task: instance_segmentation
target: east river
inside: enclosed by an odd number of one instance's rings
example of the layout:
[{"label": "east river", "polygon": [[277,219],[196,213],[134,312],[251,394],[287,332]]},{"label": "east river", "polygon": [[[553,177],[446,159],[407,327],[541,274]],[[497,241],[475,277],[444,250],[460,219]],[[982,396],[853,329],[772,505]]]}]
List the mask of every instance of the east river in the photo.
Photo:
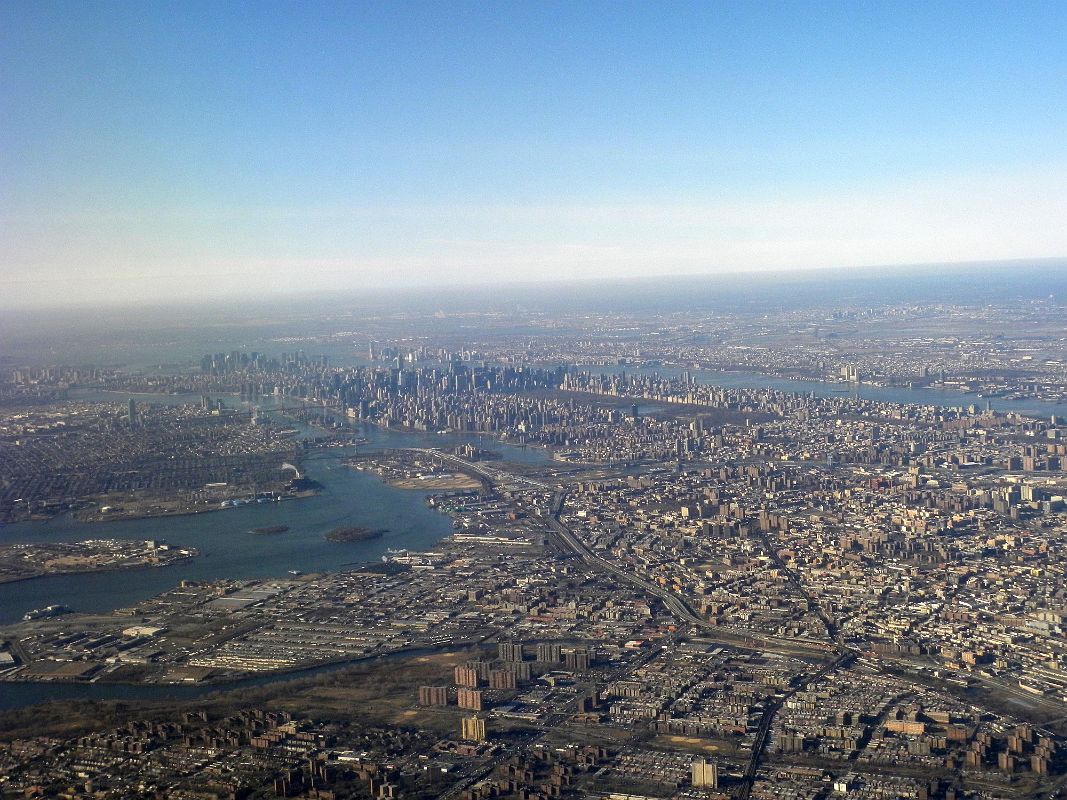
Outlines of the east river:
[{"label": "east river", "polygon": [[[313,452],[304,462],[307,474],[323,486],[320,494],[312,498],[245,506],[193,515],[89,524],[75,522],[70,516],[0,526],[0,544],[73,541],[91,538],[153,539],[200,549],[200,557],[162,568],[44,577],[0,585],[0,625],[18,621],[27,611],[59,603],[80,612],[106,612],[136,603],[171,588],[182,580],[250,579],[287,576],[290,571],[315,572],[378,560],[389,549],[428,550],[452,531],[450,518],[425,506],[425,492],[390,487],[373,474],[346,468],[341,461],[361,450],[419,446],[451,447],[469,440],[502,453],[506,460],[541,464],[549,459],[545,449],[513,447],[485,437],[394,432],[371,426],[364,430],[368,445]],[[162,687],[91,684],[65,685],[0,682],[0,710],[49,700],[71,698],[155,699],[193,697],[227,687]],[[840,394],[841,385],[769,377],[753,374],[693,370],[693,377],[702,383],[737,388],[769,388],[827,396]],[[861,385],[850,390],[864,399],[949,406],[985,405],[985,398],[947,391]],[[991,398],[992,408],[1044,417],[1065,414],[1067,405]],[[326,540],[324,534],[340,525],[387,529],[382,539],[343,544]],[[135,396],[139,402],[189,402],[189,397]],[[252,528],[287,525],[288,532],[253,535]],[[280,678],[266,676],[229,685],[254,686]],[[626,371],[675,375],[681,369],[665,368]],[[587,367],[592,371],[622,371],[623,367]],[[108,395],[106,399],[121,403],[130,395]]]},{"label": "east river", "polygon": [[[48,520],[17,523],[0,526],[0,544],[71,541],[92,538],[152,539],[200,549],[201,556],[168,567],[52,576],[0,584],[0,625],[18,621],[28,611],[59,603],[80,612],[106,612],[142,601],[177,585],[182,580],[250,579],[288,576],[289,571],[316,572],[379,560],[387,549],[429,550],[452,531],[451,518],[425,505],[426,492],[390,487],[375,474],[347,468],[341,462],[355,453],[393,447],[450,447],[470,441],[501,453],[512,462],[545,463],[550,455],[543,448],[524,448],[503,444],[487,437],[392,432],[370,426],[363,431],[368,445],[315,451],[303,463],[308,475],[322,485],[320,494],[309,498],[244,506],[190,515],[87,524],[65,516]],[[0,683],[0,709],[17,707],[46,700],[72,697],[85,698],[189,697],[221,687],[153,687]],[[345,525],[387,530],[380,539],[349,543],[330,542],[323,537],[329,530]],[[285,533],[253,534],[251,529],[279,525],[290,527]],[[262,678],[239,682],[242,687],[264,682]]]}]

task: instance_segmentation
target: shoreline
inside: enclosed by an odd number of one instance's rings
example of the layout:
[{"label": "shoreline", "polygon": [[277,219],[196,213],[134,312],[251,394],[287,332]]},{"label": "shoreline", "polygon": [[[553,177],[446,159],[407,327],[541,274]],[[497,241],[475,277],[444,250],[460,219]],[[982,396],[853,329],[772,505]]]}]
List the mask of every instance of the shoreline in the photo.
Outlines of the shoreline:
[{"label": "shoreline", "polygon": [[[575,364],[578,369],[593,371],[622,366],[627,370],[654,371],[661,369],[673,370],[696,369],[728,375],[751,375],[766,379],[816,383],[829,387],[842,387],[828,390],[836,394],[848,394],[861,388],[913,392],[928,391],[959,395],[976,395],[975,400],[984,402],[988,400],[1049,406],[1049,414],[1057,407],[1067,405],[1067,396],[1057,399],[1046,398],[1034,393],[1011,391],[984,395],[973,388],[952,384],[933,384],[913,385],[907,381],[861,379],[855,382],[788,369],[763,369],[756,367],[701,365],[667,363],[618,365],[611,363]],[[181,396],[182,393],[123,392],[119,390],[100,389],[94,390],[108,393],[166,397]],[[960,404],[929,402],[913,399],[897,401],[907,405],[928,405],[950,408],[960,407]],[[361,421],[386,430],[402,432],[417,432],[409,428],[384,426],[379,421],[367,419]],[[1013,411],[1009,409],[1001,412],[1036,418],[1047,415],[1035,411]],[[451,433],[469,433],[475,436],[495,438],[487,432],[467,432],[447,431]],[[798,387],[784,390],[802,394],[803,390]],[[329,430],[310,422],[306,423],[320,430]],[[514,446],[529,446],[505,441]],[[283,416],[290,417],[286,412],[281,412]],[[624,397],[623,400],[640,399]]]},{"label": "shoreline", "polygon": [[[383,653],[373,653],[347,658],[333,659],[274,670],[232,673],[213,678],[190,681],[166,681],[108,680],[105,675],[99,678],[77,679],[22,678],[20,672],[13,675],[0,674],[0,685],[84,687],[134,687],[147,690],[188,689],[219,687],[219,691],[230,691],[226,687],[230,684],[250,684],[254,686],[279,681],[298,674],[336,669],[359,662],[401,656],[405,653],[438,652],[461,646],[470,646],[483,642],[485,638],[465,644],[455,643],[439,649],[429,648],[404,648]],[[361,569],[379,562],[373,561],[353,562],[324,572],[342,572]],[[160,566],[164,567],[190,560],[202,554],[198,551],[196,555],[185,556]],[[382,538],[386,529],[368,529],[374,536],[359,541]],[[23,621],[0,626],[0,633],[17,625],[27,624]],[[126,571],[129,567],[94,571],[100,573]],[[382,476],[375,474],[375,479],[384,485],[390,485]],[[18,579],[13,583],[50,575],[41,575]],[[438,540],[443,542],[451,537],[451,531]],[[21,662],[15,669],[34,663]],[[429,497],[433,492],[422,492],[423,497]],[[242,686],[234,685],[231,690],[239,690]],[[68,574],[92,574],[85,572]],[[6,640],[0,635],[0,643]]]},{"label": "shoreline", "polygon": [[[197,509],[169,511],[158,513],[142,513],[125,515],[101,516],[95,516],[87,519],[78,515],[78,511],[72,512],[68,509],[49,516],[36,516],[20,519],[7,520],[0,522],[0,535],[5,525],[35,522],[47,522],[70,513],[71,518],[79,524],[88,526],[106,523],[177,517],[184,517],[230,510],[245,507],[241,505],[237,506],[214,506]],[[307,490],[270,501],[272,503],[306,499],[320,494],[319,490]]]},{"label": "shoreline", "polygon": [[175,558],[164,563],[154,564],[150,563],[108,567],[97,569],[52,571],[17,577],[0,577],[0,585],[12,584],[44,578],[75,575],[83,575],[102,574],[151,569],[161,569],[189,561],[199,557],[203,554],[197,549],[197,552]]}]

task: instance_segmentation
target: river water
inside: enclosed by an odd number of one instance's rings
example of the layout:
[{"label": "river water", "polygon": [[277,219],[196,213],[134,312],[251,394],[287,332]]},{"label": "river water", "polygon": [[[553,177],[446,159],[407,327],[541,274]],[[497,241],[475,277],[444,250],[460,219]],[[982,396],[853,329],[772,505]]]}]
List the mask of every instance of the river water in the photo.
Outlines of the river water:
[{"label": "river water", "polygon": [[[452,447],[468,441],[502,453],[507,460],[535,465],[551,460],[545,449],[517,447],[469,434],[402,433],[368,426],[362,432],[369,444],[314,452],[305,462],[306,473],[322,485],[321,494],[310,498],[238,507],[194,515],[86,524],[67,516],[0,526],[0,544],[71,541],[92,538],[152,539],[200,549],[199,557],[167,567],[129,571],[50,576],[0,585],[0,625],[18,621],[29,610],[60,603],[80,612],[105,612],[139,602],[174,587],[181,580],[253,579],[286,575],[291,570],[314,572],[378,560],[390,548],[428,550],[452,531],[450,518],[425,506],[426,492],[395,488],[384,483],[376,475],[347,468],[340,462],[357,452],[392,447]],[[189,687],[149,687],[21,684],[0,682],[0,710],[58,698],[119,698],[196,696],[212,689]],[[349,543],[327,541],[323,535],[340,525],[387,529],[380,539]],[[286,533],[255,535],[250,529],[279,525],[290,526]],[[155,398],[169,403],[188,402],[188,397]],[[303,435],[317,435],[317,430],[304,428]],[[239,684],[254,685],[263,679]]]},{"label": "river water", "polygon": [[[361,450],[395,447],[450,447],[469,441],[502,453],[506,459],[535,465],[550,460],[545,449],[516,447],[474,435],[395,432],[368,425],[363,432],[369,444],[314,453],[305,463],[307,474],[323,485],[322,492],[313,498],[239,507],[197,515],[91,524],[79,523],[68,516],[0,526],[0,544],[79,540],[89,538],[155,539],[200,549],[201,557],[159,569],[45,577],[0,585],[0,625],[17,621],[29,610],[60,603],[81,612],[104,612],[131,605],[175,586],[181,580],[251,579],[281,576],[292,570],[313,572],[380,559],[388,548],[429,549],[451,532],[451,519],[425,506],[425,492],[389,487],[375,475],[343,467],[341,460]],[[49,685],[0,682],[0,709],[18,707],[51,699],[80,698],[119,699],[196,697],[220,687],[149,687],[102,685]],[[840,395],[841,385],[771,377],[751,373],[690,370],[700,383],[736,388],[768,388],[826,396]],[[869,400],[950,406],[985,405],[987,399],[963,393],[921,388],[859,386],[849,392]],[[1067,405],[991,398],[992,408],[1043,417],[1067,414]],[[339,525],[388,529],[381,539],[351,543],[329,542],[323,535]],[[680,367],[640,368],[590,366],[589,371],[658,373],[667,377],[681,373]],[[133,395],[138,402],[175,404],[200,401],[198,396]],[[83,399],[125,402],[130,394],[87,393],[80,395]],[[286,533],[254,535],[250,529],[277,525],[290,526]],[[259,677],[233,685],[252,686],[280,678]],[[303,428],[302,435],[316,435],[315,429]]]},{"label": "river water", "polygon": [[[924,387],[858,385],[769,376],[750,372],[689,369],[691,376],[697,383],[727,388],[764,388],[826,397],[847,395],[871,401],[967,408],[971,404],[983,410],[987,404],[994,410],[1002,412],[1014,412],[1038,418],[1063,417],[1067,414],[1067,403],[1054,403],[1031,399],[984,398],[974,393]],[[585,365],[577,368],[592,373],[646,375],[656,374],[666,377],[679,377],[685,368],[669,366],[647,366]]]},{"label": "river water", "polygon": [[[476,440],[476,436],[401,433],[369,427],[363,433],[370,442],[364,448],[346,447],[313,453],[304,463],[308,475],[323,485],[319,496],[273,503],[255,504],[192,515],[85,524],[67,515],[44,521],[22,522],[0,526],[0,544],[71,541],[92,538],[150,539],[199,548],[201,556],[166,567],[127,571],[48,576],[0,585],[0,625],[17,621],[29,610],[60,603],[82,612],[103,612],[133,604],[175,586],[179,581],[260,578],[284,575],[291,570],[313,572],[379,559],[388,548],[428,549],[451,532],[451,519],[425,505],[426,492],[393,488],[373,474],[343,467],[342,460],[360,451],[386,447],[449,446]],[[323,535],[341,525],[387,529],[380,539],[348,543],[327,541]],[[483,438],[481,446],[503,452],[508,460],[544,464],[549,454],[541,448],[519,448]],[[281,525],[290,527],[285,533],[256,535],[251,529]]]}]

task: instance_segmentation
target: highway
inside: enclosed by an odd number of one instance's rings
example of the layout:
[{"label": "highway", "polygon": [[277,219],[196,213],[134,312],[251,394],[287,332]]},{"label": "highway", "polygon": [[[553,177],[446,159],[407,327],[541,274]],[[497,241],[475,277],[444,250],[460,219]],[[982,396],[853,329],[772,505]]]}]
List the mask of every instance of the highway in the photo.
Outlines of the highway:
[{"label": "highway", "polygon": [[456,455],[431,448],[403,448],[408,451],[422,453],[439,459],[444,463],[448,463],[459,469],[485,479],[494,483],[507,483],[515,485],[521,485],[545,491],[555,491],[555,487],[528,477],[520,476],[476,462],[472,462]]},{"label": "highway", "polygon": [[839,644],[839,632],[835,622],[828,617],[821,607],[814,602],[803,585],[798,575],[782,560],[766,532],[760,532],[759,537],[769,557],[786,577],[796,592],[802,596],[823,624],[829,637],[835,644]]},{"label": "highway", "polygon": [[796,685],[765,707],[753,743],[749,761],[744,774],[744,784],[737,796],[738,800],[748,800],[764,752],[769,741],[771,728],[777,714],[788,699],[842,666],[846,666],[855,656],[850,652],[846,652],[839,655],[832,661],[824,665],[814,673],[801,679]]},{"label": "highway", "polygon": [[[556,490],[542,482],[509,474],[505,471],[470,462],[457,456],[430,449],[410,448],[431,455],[466,471],[474,473],[488,482],[523,483],[542,490],[554,491],[547,522],[554,539],[563,548],[572,552],[589,567],[605,572],[659,599],[676,619],[708,632],[722,641],[721,632],[702,618],[677,594],[629,572],[596,554],[560,520],[567,492]],[[857,653],[837,642],[838,632],[832,622],[821,613],[817,612],[827,629],[837,655],[814,672],[804,677],[785,693],[776,697],[765,706],[753,742],[750,758],[744,774],[744,784],[738,796],[739,800],[747,800],[768,743],[774,719],[786,700],[851,661]],[[802,596],[811,601],[795,574],[784,565],[765,537],[765,547]],[[782,643],[752,634],[751,638],[769,649],[783,649]]]},{"label": "highway", "polygon": [[[672,614],[677,618],[709,632],[712,637],[731,645],[738,646],[735,637],[724,637],[722,631],[695,613],[685,600],[676,593],[657,585],[619,567],[595,553],[559,520],[566,492],[555,492],[550,509],[549,526],[558,542],[573,552],[587,565],[610,573],[660,599]],[[751,633],[746,638],[751,644],[773,649],[782,649],[790,644],[793,651],[805,649],[802,642],[785,642]],[[826,655],[821,650],[815,655]]]},{"label": "highway", "polygon": [[[718,630],[700,617],[675,593],[651,583],[622,569],[597,555],[559,520],[566,494],[561,491],[554,495],[550,509],[549,525],[561,543],[576,554],[586,565],[603,570],[635,586],[660,599],[674,616],[699,628],[709,629],[714,635]],[[739,800],[747,800],[770,736],[770,731],[777,713],[788,698],[851,661],[855,656],[854,652],[835,643],[838,654],[835,659],[825,664],[815,672],[803,678],[793,687],[764,708],[753,742],[749,763],[744,774],[744,784],[738,796]],[[836,638],[834,625],[824,618],[828,631]],[[797,581],[797,588],[806,596]],[[796,576],[792,574],[792,580],[796,582]]]},{"label": "highway", "polygon": [[[466,460],[458,456],[431,449],[409,448],[435,457],[459,470],[478,476],[490,487],[500,483],[553,492],[547,520],[551,539],[563,549],[571,552],[589,567],[606,573],[659,599],[676,619],[708,633],[710,637],[732,646],[750,647],[757,646],[771,650],[796,652],[804,646],[802,642],[780,640],[750,633],[744,644],[739,645],[698,615],[680,595],[628,571],[597,554],[560,520],[567,491],[540,481],[511,474],[504,470]],[[768,555],[796,592],[808,602],[810,608],[824,626],[834,658],[809,674],[805,674],[787,691],[767,700],[755,732],[749,759],[737,799],[748,800],[766,750],[775,718],[789,698],[854,660],[861,652],[841,641],[841,633],[835,622],[814,602],[797,574],[782,560],[767,533],[759,533],[760,538]],[[1017,687],[999,686],[1009,693],[1020,692]],[[474,780],[467,780],[463,784],[469,786]]]}]

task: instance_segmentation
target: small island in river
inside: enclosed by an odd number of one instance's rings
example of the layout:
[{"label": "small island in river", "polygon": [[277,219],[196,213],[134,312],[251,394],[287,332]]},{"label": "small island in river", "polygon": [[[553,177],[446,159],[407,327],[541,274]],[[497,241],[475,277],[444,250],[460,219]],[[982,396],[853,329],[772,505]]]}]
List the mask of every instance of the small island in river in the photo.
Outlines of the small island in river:
[{"label": "small island in river", "polygon": [[153,540],[97,539],[78,542],[36,543],[21,543],[0,547],[0,583],[22,580],[48,575],[99,572],[124,569],[166,566],[198,556],[198,549],[177,547]]},{"label": "small island in river", "polygon": [[264,535],[284,533],[289,531],[290,527],[286,525],[274,525],[270,526],[252,528],[250,532],[259,535]]},{"label": "small island in river", "polygon": [[374,529],[362,527],[340,527],[332,530],[325,534],[326,539],[333,542],[357,542],[371,540],[380,538],[388,529]]}]

